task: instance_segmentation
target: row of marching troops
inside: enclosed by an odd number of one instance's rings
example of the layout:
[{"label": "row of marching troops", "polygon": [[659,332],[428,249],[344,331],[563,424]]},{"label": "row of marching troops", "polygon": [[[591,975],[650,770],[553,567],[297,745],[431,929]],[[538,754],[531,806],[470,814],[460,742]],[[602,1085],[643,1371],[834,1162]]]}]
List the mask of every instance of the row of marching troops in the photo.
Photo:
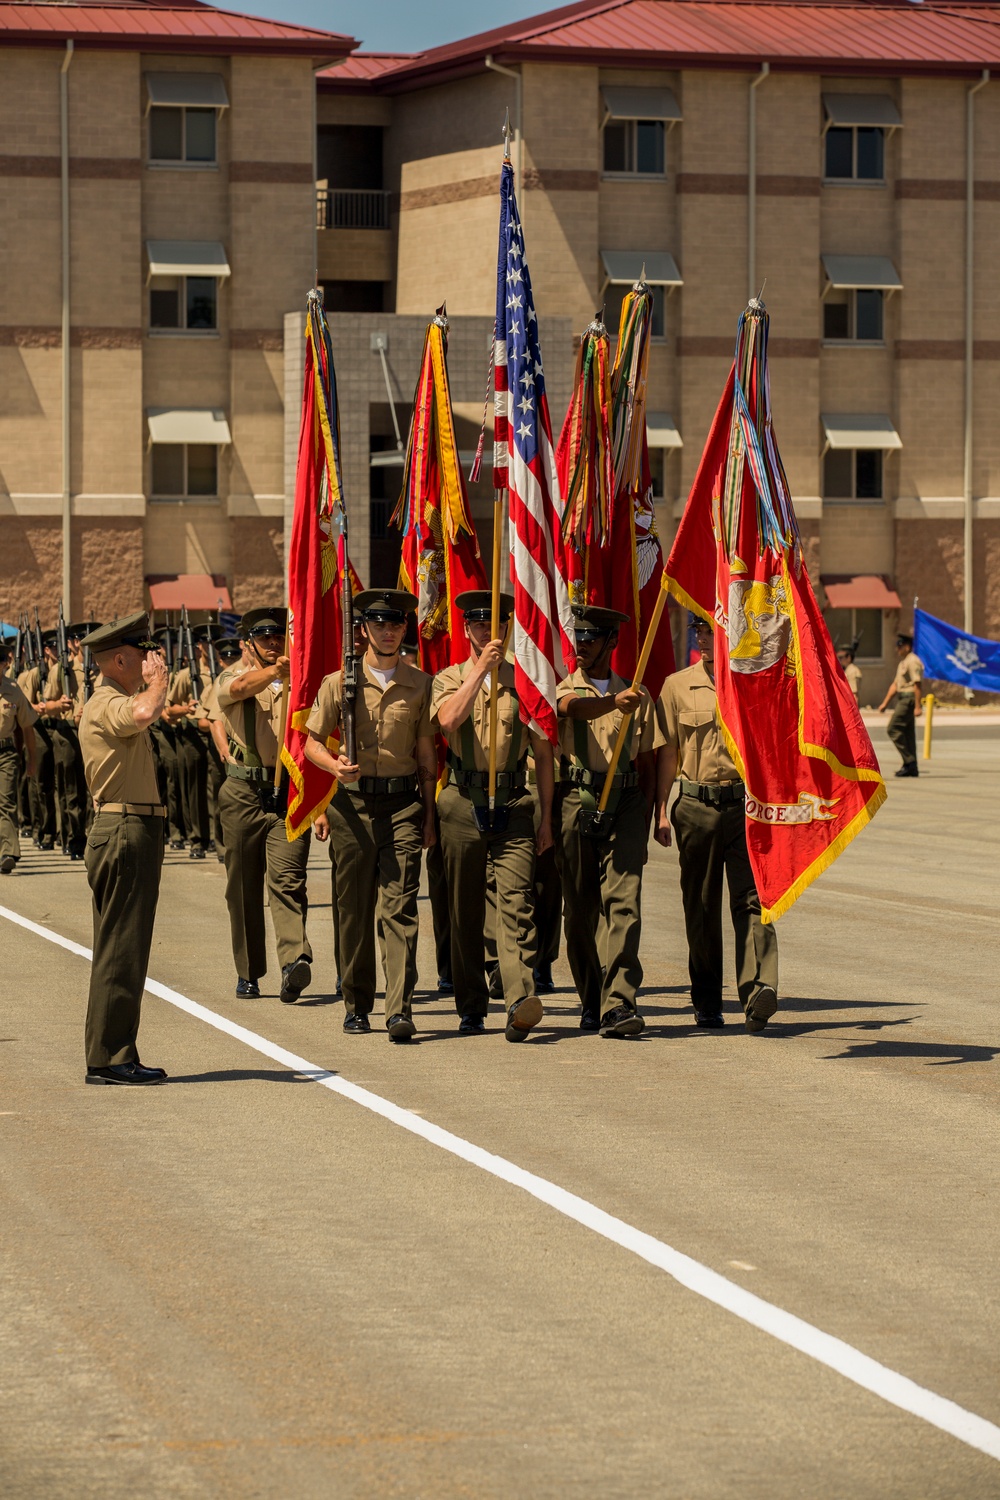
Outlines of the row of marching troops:
[{"label": "row of marching troops", "polygon": [[[238,998],[256,999],[267,968],[264,893],[270,907],[280,968],[280,1000],[293,1004],[312,981],[313,953],[307,933],[306,874],[312,833],[328,847],[332,865],[334,934],[346,1033],[370,1033],[380,947],[385,983],[385,1027],[393,1043],[415,1036],[419,883],[425,854],[435,918],[439,989],[453,993],[461,1035],[484,1033],[491,996],[503,1001],[506,1039],[522,1042],[541,1021],[562,921],[582,1030],[629,1038],[641,1033],[641,888],[651,825],[657,842],[678,847],[695,1023],[711,1029],[723,1023],[722,892],[725,873],[736,940],[736,980],[748,1031],[761,1032],[777,1008],[777,947],[773,926],[764,924],[746,849],[742,783],[716,728],[712,629],[696,623],[700,661],[668,679],[658,702],[615,675],[610,664],[624,615],[596,606],[575,607],[577,669],[558,686],[559,744],[523,725],[504,636],[513,600],[501,597],[501,639],[491,639],[491,594],[480,590],[459,597],[469,654],[431,678],[406,659],[401,650],[416,597],[399,589],[364,591],[355,601],[360,670],[355,706],[355,760],[341,746],[344,672],[325,677],[308,718],[307,757],[335,781],[335,793],[309,833],[290,841],[284,828],[289,784],[278,786],[282,690],[289,677],[285,610],[265,606],[243,615],[236,641],[219,640],[203,629],[193,676],[206,666],[201,695],[193,697],[190,664],[168,674],[164,648],[142,613],[97,629],[85,637],[103,675],[81,714],[80,747],[95,814],[85,857],[95,908],[95,947],[87,1030],[88,1079],[94,1082],[151,1083],[166,1075],[140,1064],[135,1041],[163,857],[174,817],[185,819],[194,853],[200,827],[181,736],[203,735],[197,765],[213,767],[214,842],[223,856]],[[496,803],[487,815],[491,682],[497,676]],[[630,725],[603,817],[593,819],[623,718]],[[171,733],[180,813],[169,812]]]}]

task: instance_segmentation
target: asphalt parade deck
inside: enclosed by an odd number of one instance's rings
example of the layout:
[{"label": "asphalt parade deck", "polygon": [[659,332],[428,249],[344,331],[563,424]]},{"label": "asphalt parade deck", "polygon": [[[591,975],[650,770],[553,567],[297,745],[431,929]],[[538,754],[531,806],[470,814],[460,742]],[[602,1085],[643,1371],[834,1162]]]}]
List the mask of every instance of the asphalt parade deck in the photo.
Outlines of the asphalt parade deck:
[{"label": "asphalt parade deck", "polygon": [[[0,1153],[5,1181],[0,1292],[0,1492],[6,1500],[424,1497],[656,1497],[665,1500],[970,1500],[1000,1496],[1000,1431],[1000,1391],[998,1080],[1000,1076],[1000,727],[953,725],[936,731],[933,760],[918,781],[895,781],[876,821],[780,923],[782,1011],[761,1038],[745,1034],[730,986],[723,1034],[692,1028],[675,856],[652,845],[644,892],[645,1037],[630,1043],[580,1034],[564,956],[539,1034],[512,1048],[494,1006],[486,1037],[459,1038],[451,1000],[435,996],[429,910],[422,901],[418,1045],[393,1047],[382,1032],[346,1038],[334,995],[327,855],[314,847],[310,877],[315,984],[297,1007],[279,1005],[275,961],[259,1002],[236,1001],[220,865],[167,856],[149,976],[176,996],[146,995],[140,1041],[143,1060],[168,1068],[171,1083],[155,1090],[84,1088],[82,1043],[88,960],[9,917],[89,949],[90,898],[81,865],[31,851],[0,887]],[[775,1310],[771,1329],[753,1325],[758,1298]],[[829,1335],[843,1343],[843,1373],[829,1365]],[[897,758],[876,730],[890,778]],[[866,1389],[869,1360],[885,1368]]]}]

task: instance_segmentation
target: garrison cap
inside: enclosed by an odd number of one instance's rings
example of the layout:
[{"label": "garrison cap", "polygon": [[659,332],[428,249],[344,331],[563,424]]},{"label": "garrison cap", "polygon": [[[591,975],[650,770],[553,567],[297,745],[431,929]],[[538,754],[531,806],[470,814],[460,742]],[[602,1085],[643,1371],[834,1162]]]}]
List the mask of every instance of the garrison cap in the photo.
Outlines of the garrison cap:
[{"label": "garrison cap", "polygon": [[[489,621],[492,617],[492,592],[488,590],[470,590],[457,595],[455,603],[467,621]],[[514,612],[514,597],[504,592],[499,595],[500,605],[499,616],[501,623],[505,623]]]},{"label": "garrison cap", "polygon": [[267,606],[249,611],[242,616],[239,627],[239,635],[245,640],[255,634],[266,634],[270,633],[284,635],[287,627],[287,609],[280,607]]},{"label": "garrison cap", "polygon": [[578,640],[593,640],[618,629],[621,624],[629,621],[629,616],[619,611],[592,605],[574,605],[571,610],[576,621],[575,634]]},{"label": "garrison cap", "polygon": [[151,636],[147,611],[140,611],[117,619],[106,625],[100,625],[84,637],[82,644],[95,654],[125,646],[130,646],[144,651],[157,648]]},{"label": "garrison cap", "polygon": [[362,620],[372,620],[379,623],[404,623],[408,613],[415,611],[418,604],[417,596],[405,590],[397,589],[376,590],[370,589],[358,593],[354,599],[354,609]]}]

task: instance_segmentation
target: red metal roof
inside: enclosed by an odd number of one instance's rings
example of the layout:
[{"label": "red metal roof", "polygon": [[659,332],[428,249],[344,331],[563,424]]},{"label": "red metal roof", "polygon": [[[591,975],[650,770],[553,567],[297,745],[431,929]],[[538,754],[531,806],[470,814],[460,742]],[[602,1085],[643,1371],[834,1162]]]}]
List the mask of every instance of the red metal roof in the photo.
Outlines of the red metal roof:
[{"label": "red metal roof", "polygon": [[193,575],[147,575],[146,582],[149,590],[152,609],[177,610],[183,607],[194,610],[233,609],[224,574],[197,574]]},{"label": "red metal roof", "polygon": [[394,53],[371,53],[355,52],[341,64],[322,69],[316,76],[320,79],[346,85],[364,85],[378,79],[413,60],[414,54]]},{"label": "red metal roof", "polygon": [[[915,72],[969,74],[1000,66],[1000,8],[990,0],[829,0],[637,0],[584,0],[578,3],[413,56],[373,74],[369,86],[384,92],[401,91],[478,70],[487,53],[504,62],[535,60],[646,68],[702,66],[756,69],[765,60],[777,69],[843,72]],[[324,78],[336,88],[336,72]],[[365,81],[355,73],[354,86]]]},{"label": "red metal roof", "polygon": [[890,609],[901,609],[901,601],[887,578],[881,575],[821,575],[821,579],[829,604],[833,608]]},{"label": "red metal roof", "polygon": [[224,53],[262,53],[332,58],[349,52],[359,44],[350,37],[221,10],[193,0],[183,3],[155,0],[112,0],[107,3],[58,4],[28,3],[0,0],[0,44],[57,45],[71,39],[78,45],[104,48]]}]

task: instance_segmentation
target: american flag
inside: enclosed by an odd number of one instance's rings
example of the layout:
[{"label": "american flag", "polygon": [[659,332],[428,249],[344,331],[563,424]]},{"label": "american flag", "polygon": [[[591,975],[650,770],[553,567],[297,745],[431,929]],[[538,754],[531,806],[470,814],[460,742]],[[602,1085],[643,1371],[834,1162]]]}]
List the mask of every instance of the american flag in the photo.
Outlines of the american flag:
[{"label": "american flag", "polygon": [[493,488],[508,490],[511,540],[511,574],[515,604],[514,623],[515,685],[525,722],[533,720],[554,744],[557,739],[556,687],[575,658],[572,614],[566,580],[556,567],[554,538],[560,535],[562,511],[534,306],[514,190],[513,169],[508,158],[502,166],[494,370],[495,407]]}]

